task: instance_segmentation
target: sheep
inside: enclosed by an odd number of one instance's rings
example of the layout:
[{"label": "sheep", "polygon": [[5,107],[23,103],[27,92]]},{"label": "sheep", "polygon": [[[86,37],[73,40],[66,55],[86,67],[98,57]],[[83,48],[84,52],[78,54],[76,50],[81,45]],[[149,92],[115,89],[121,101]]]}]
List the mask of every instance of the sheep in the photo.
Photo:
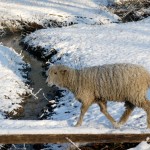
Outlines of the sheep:
[{"label": "sheep", "polygon": [[[147,114],[147,127],[150,128],[150,102],[147,100],[146,95],[148,89],[150,85],[150,73],[143,67],[139,65],[126,63],[119,63],[117,64],[107,64],[100,66],[87,67],[80,69],[75,69],[68,67],[64,65],[54,65],[49,68],[48,72],[47,83],[50,85],[54,85],[65,88],[69,89],[74,94],[76,99],[82,103],[80,116],[75,126],[80,126],[82,123],[83,117],[86,112],[90,106],[94,103],[98,103],[100,110],[107,118],[112,124],[116,128],[118,128],[126,122],[135,107],[139,107],[145,110]],[[119,121],[120,122],[116,122],[112,116],[108,113],[107,108],[107,101],[124,102],[125,110]]]}]

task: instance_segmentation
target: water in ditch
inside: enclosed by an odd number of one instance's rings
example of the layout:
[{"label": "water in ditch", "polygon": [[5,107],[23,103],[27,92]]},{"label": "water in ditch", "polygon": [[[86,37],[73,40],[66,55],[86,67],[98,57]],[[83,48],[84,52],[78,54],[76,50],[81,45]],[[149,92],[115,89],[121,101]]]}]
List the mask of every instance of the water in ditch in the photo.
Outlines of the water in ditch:
[{"label": "water in ditch", "polygon": [[[50,99],[52,98],[52,94],[50,95],[51,90],[50,87],[48,87],[45,81],[46,81],[46,78],[42,75],[43,69],[42,67],[43,63],[35,58],[26,51],[22,49],[23,48],[19,45],[20,39],[20,35],[12,35],[0,39],[0,42],[2,42],[4,46],[11,47],[18,53],[22,55],[25,62],[30,64],[31,68],[31,71],[29,71],[29,78],[31,82],[31,88],[33,88],[33,92],[34,94],[38,93],[35,98],[34,96],[29,97],[26,101],[25,105],[24,106],[24,110],[23,114],[20,115],[18,119],[30,120],[34,120],[38,119],[39,114],[40,114],[42,109],[45,108],[48,103],[48,100],[46,99]],[[36,98],[37,97],[38,97],[38,99]]]}]

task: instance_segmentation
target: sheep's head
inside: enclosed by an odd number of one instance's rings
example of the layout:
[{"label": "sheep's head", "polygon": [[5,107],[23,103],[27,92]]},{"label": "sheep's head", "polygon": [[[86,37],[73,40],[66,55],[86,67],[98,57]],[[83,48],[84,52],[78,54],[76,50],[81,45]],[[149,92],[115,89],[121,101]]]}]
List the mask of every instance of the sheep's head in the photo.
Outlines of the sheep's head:
[{"label": "sheep's head", "polygon": [[62,65],[54,65],[50,67],[47,73],[48,75],[46,82],[51,86],[54,85],[62,87],[64,87],[64,85],[66,81],[66,80],[68,77],[68,73],[70,68],[66,66]]}]

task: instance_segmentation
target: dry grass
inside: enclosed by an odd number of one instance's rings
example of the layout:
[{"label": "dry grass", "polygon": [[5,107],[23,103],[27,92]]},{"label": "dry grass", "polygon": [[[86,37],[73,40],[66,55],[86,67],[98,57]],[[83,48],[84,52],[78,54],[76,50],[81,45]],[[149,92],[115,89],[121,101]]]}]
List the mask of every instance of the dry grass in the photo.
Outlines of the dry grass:
[{"label": "dry grass", "polygon": [[4,28],[0,30],[1,36],[2,34],[4,35],[8,34],[21,33],[29,33],[34,31],[38,29],[42,29],[43,27],[43,26],[38,24],[35,22],[28,22],[21,19],[22,20],[8,20],[1,22],[1,23],[0,25]]},{"label": "dry grass", "polygon": [[75,23],[71,22],[70,23],[64,22],[60,22],[56,20],[46,20],[42,23],[38,24],[40,23],[34,22],[26,21],[22,19],[18,20],[6,20],[3,18],[1,19],[4,20],[0,23],[0,27],[4,28],[2,29],[0,29],[0,36],[2,36],[8,34],[20,33],[24,34],[28,34],[35,31],[35,30],[42,29],[48,27],[59,27],[72,25]]},{"label": "dry grass", "polygon": [[116,14],[120,17],[123,22],[128,22],[142,20],[142,19],[147,17],[150,16],[150,0],[130,0],[126,1],[122,1],[121,3],[118,3],[110,7],[109,8],[111,12]]},{"label": "dry grass", "polygon": [[141,6],[145,6],[149,4],[150,2],[150,0],[125,0],[127,1],[124,0],[120,0],[120,3],[115,4],[119,6],[120,5],[124,5],[129,6],[130,5]]}]

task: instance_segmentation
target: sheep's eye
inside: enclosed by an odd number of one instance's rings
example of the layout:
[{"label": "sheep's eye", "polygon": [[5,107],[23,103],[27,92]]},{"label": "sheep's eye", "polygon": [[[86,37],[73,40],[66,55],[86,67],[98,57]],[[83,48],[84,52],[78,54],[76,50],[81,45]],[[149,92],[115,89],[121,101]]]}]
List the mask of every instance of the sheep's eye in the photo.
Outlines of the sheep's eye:
[{"label": "sheep's eye", "polygon": [[54,74],[57,74],[57,72],[54,72]]}]

